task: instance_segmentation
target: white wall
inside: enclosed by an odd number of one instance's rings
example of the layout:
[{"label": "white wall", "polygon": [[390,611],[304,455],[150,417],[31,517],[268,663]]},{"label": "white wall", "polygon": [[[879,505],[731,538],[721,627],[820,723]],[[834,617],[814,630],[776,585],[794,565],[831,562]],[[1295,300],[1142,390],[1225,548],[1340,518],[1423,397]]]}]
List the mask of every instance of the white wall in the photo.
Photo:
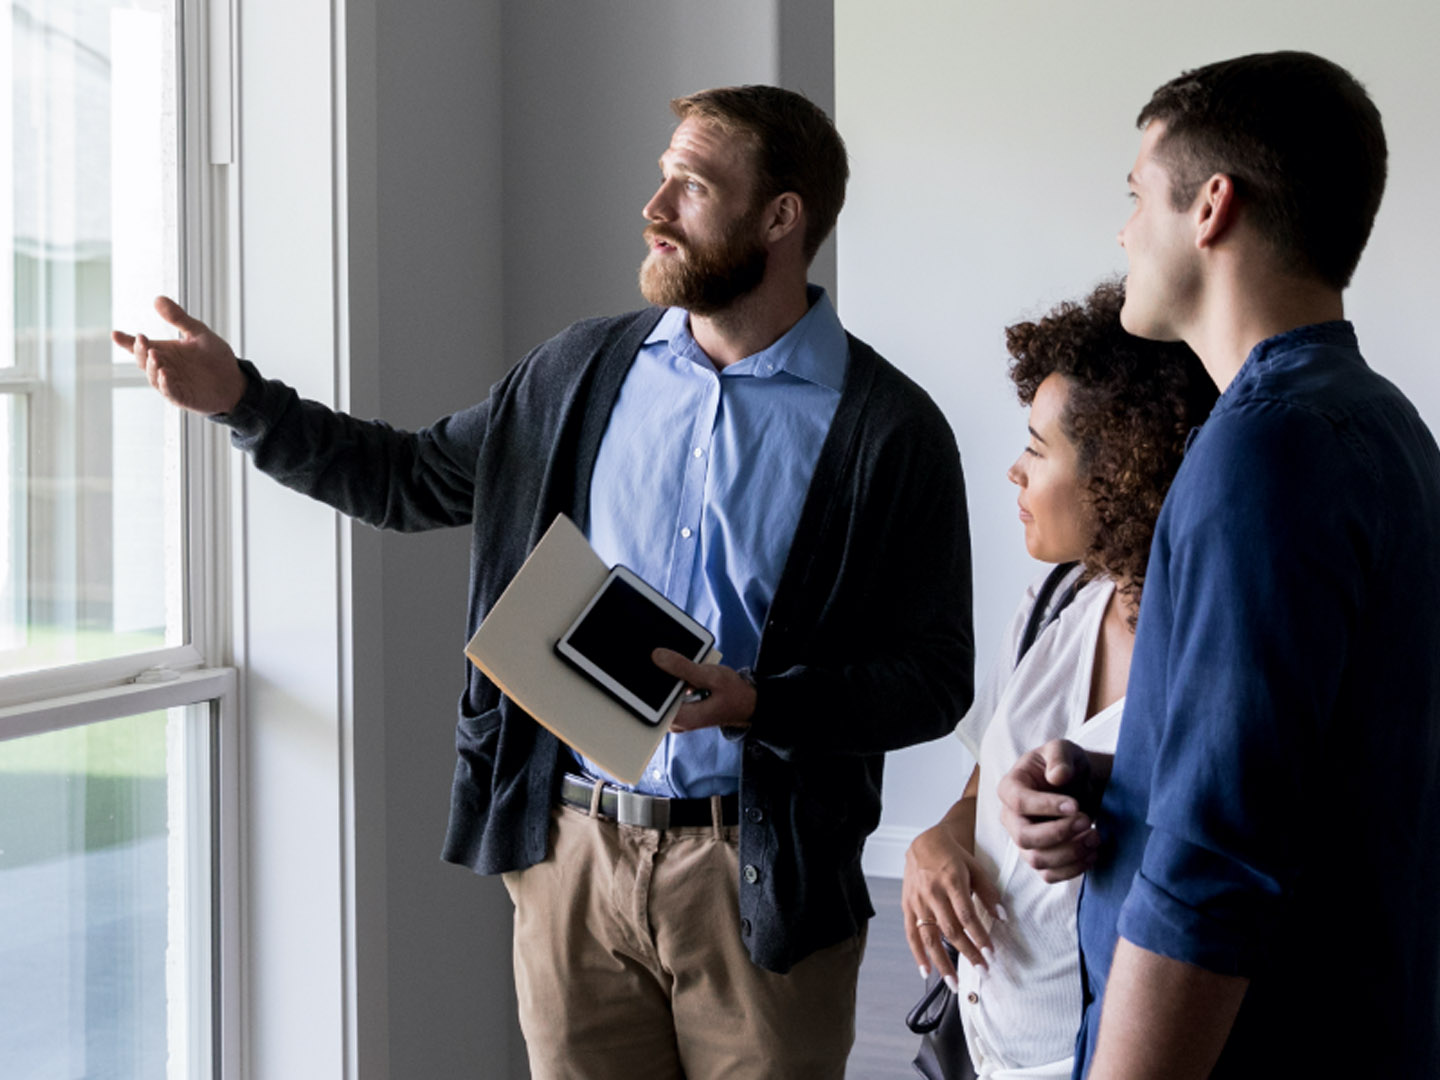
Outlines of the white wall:
[{"label": "white wall", "polygon": [[[338,636],[341,556],[333,514],[248,473],[241,494],[241,532],[237,562],[245,574],[236,639],[245,714],[243,807],[248,873],[245,892],[247,983],[245,1019],[256,1036],[246,1047],[247,1076],[340,1076],[345,1057],[345,852],[336,842],[341,833],[345,782],[338,764],[346,719],[336,692],[345,647]],[[241,54],[255,77],[242,79],[238,215],[246,223],[239,288],[244,302],[242,323],[232,330],[245,354],[265,358],[267,368],[323,400],[334,400],[337,380],[335,241],[333,202],[331,24],[328,10],[312,6],[282,12],[258,6],[242,20]],[[264,75],[277,70],[289,73],[283,81]]]},{"label": "white wall", "polygon": [[[509,902],[500,883],[440,862],[454,760],[455,701],[462,684],[468,538],[462,531],[407,537],[377,534],[287,491],[243,467],[239,655],[246,697],[247,961],[248,1077],[524,1077],[528,1072],[513,1015]],[[481,397],[502,371],[499,3],[354,0],[341,8],[244,7],[240,21],[239,290],[242,351],[309,397],[413,428]]]},{"label": "white wall", "polygon": [[[836,120],[851,149],[854,178],[839,232],[840,311],[847,325],[926,386],[951,418],[965,463],[975,560],[975,619],[980,671],[993,660],[999,633],[1037,567],[1027,559],[1005,470],[1023,446],[1024,418],[1005,375],[1004,326],[1087,290],[1098,279],[1125,269],[1115,238],[1129,211],[1124,180],[1139,145],[1134,118],[1155,87],[1184,69],[1247,52],[1294,47],[1319,52],[1348,67],[1368,86],[1386,121],[1392,176],[1374,235],[1346,301],[1369,361],[1408,392],[1433,428],[1440,424],[1440,327],[1431,311],[1440,292],[1440,223],[1432,201],[1440,186],[1440,77],[1431,55],[1440,35],[1440,7],[1429,0],[1392,0],[1362,7],[1339,0],[1219,0],[1202,8],[1172,0],[976,0],[962,4],[907,0],[836,0]],[[910,832],[930,825],[954,799],[970,762],[951,740],[893,756],[887,769],[885,819],[874,849],[895,851]]]},{"label": "white wall", "polygon": [[[463,684],[469,536],[463,529],[408,536],[354,528],[356,891],[372,885],[369,921],[357,910],[358,959],[384,955],[358,973],[358,1052],[364,1077],[528,1076],[514,1009],[510,964],[511,904],[500,881],[440,862],[453,771],[455,703]],[[482,398],[503,371],[501,145],[501,3],[377,0],[369,5],[350,4],[349,62],[346,75],[351,289],[349,358],[352,411],[413,429]],[[367,36],[355,16],[373,10],[373,36]],[[356,197],[373,186],[373,205]]]}]

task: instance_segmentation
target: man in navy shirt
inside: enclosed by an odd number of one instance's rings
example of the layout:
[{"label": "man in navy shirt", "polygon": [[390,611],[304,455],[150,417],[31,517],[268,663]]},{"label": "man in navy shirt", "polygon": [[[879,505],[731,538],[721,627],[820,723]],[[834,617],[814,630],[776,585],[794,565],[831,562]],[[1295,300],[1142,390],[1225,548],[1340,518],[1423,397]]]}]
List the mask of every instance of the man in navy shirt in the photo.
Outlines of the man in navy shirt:
[{"label": "man in navy shirt", "polygon": [[1440,1075],[1440,458],[1433,438],[1403,394],[1364,363],[1341,303],[1381,202],[1387,152],[1379,115],[1363,88],[1344,69],[1311,54],[1291,52],[1242,57],[1189,72],[1160,88],[1140,115],[1142,145],[1128,181],[1136,209],[1119,236],[1130,263],[1124,326],[1139,336],[1186,341],[1223,391],[1210,419],[1196,434],[1162,512],[1152,547],[1121,736],[1112,764],[1057,741],[1026,755],[1001,785],[1009,829],[1030,862],[1055,881],[1089,870],[1078,913],[1086,998],[1076,1055],[1076,1077],[1328,1076],[1429,1077]]}]

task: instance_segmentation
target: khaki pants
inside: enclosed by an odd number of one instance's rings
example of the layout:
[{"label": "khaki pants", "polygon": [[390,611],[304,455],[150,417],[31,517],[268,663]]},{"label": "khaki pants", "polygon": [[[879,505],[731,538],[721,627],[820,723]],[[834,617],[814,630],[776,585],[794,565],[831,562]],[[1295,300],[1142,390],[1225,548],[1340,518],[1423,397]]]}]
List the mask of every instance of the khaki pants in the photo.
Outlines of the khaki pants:
[{"label": "khaki pants", "polygon": [[864,949],[864,935],[812,954],[783,976],[755,967],[744,948],[738,925],[738,828],[719,825],[655,830],[621,825],[563,806],[552,816],[550,856],[540,865],[503,875],[515,905],[514,966],[520,1018],[534,1080],[841,1080],[853,1038],[857,975]]}]

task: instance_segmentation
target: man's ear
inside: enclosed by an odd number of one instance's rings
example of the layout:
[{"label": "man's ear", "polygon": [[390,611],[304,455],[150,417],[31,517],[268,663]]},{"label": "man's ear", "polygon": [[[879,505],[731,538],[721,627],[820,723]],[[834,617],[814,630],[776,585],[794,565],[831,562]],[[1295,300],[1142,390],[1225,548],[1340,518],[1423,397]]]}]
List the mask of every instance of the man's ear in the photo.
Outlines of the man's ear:
[{"label": "man's ear", "polygon": [[803,219],[803,202],[796,192],[785,192],[771,200],[764,219],[766,241],[772,245],[778,243],[801,226]]},{"label": "man's ear", "polygon": [[1238,209],[1234,181],[1228,174],[1215,173],[1202,186],[1193,208],[1196,231],[1196,246],[1201,249],[1212,246],[1225,236],[1236,224]]}]

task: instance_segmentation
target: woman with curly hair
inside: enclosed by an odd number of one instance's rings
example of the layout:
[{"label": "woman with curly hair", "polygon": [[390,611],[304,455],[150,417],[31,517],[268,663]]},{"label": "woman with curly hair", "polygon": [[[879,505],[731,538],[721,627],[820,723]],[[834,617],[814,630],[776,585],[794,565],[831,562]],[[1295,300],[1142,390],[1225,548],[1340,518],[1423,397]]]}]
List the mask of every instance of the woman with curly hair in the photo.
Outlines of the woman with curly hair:
[{"label": "woman with curly hair", "polygon": [[[1117,738],[1149,545],[1158,514],[1192,429],[1202,423],[1216,397],[1215,386],[1187,346],[1135,339],[1121,328],[1122,284],[1101,284],[1083,303],[1064,303],[1039,321],[1018,323],[1006,331],[1011,377],[1029,413],[1029,442],[1007,475],[1016,485],[1027,550],[1034,559],[1053,564],[1075,564],[1046,599],[1040,580],[1028,590],[1004,637],[998,660],[956,732],[978,762],[961,797],[939,823],[916,838],[907,853],[902,896],[907,937],[924,977],[933,966],[956,994],[973,1068],[980,1078],[1068,1077],[1082,1006],[1075,913],[1080,878],[1053,885],[1023,860],[1002,826],[995,787],[1021,753],[1059,736],[1093,750],[1112,752]],[[957,970],[942,946],[942,934],[968,962]],[[1020,645],[1031,618],[1040,631],[1026,650]]]}]

